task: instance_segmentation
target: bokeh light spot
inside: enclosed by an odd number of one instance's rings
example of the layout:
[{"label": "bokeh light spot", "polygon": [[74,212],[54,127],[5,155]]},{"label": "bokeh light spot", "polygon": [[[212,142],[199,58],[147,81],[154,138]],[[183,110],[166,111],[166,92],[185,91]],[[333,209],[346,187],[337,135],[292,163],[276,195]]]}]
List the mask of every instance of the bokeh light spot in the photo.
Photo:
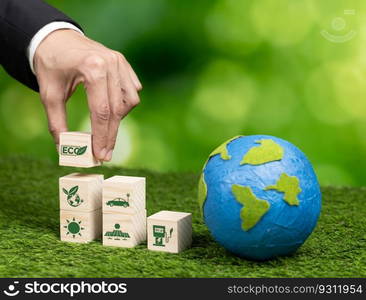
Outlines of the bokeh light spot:
[{"label": "bokeh light spot", "polygon": [[212,45],[224,52],[239,54],[245,54],[255,49],[261,40],[261,36],[257,35],[250,21],[249,13],[252,6],[252,1],[221,0],[215,4],[213,8],[208,14],[206,21],[206,27],[210,41],[211,41]]},{"label": "bokeh light spot", "polygon": [[366,118],[366,78],[364,70],[361,69],[356,62],[350,62],[348,65],[347,63],[341,64],[337,64],[333,66],[333,76],[336,100],[342,109],[351,116],[356,119],[365,120]]},{"label": "bokeh light spot", "polygon": [[141,131],[143,135],[140,142],[141,143],[140,150],[137,157],[135,155],[134,159],[128,162],[128,166],[131,167],[147,168],[152,170],[169,171],[174,170],[176,161],[175,153],[169,145],[166,139],[160,134],[159,130],[152,130],[148,128],[144,127]]},{"label": "bokeh light spot", "polygon": [[366,119],[366,78],[363,69],[354,61],[339,63],[330,63],[323,66],[317,70],[311,75],[307,85],[307,102],[310,109],[317,118],[322,121],[331,124],[342,124],[359,119]]},{"label": "bokeh light spot", "polygon": [[[218,60],[210,64],[203,72],[201,76],[195,92],[193,96],[193,100],[187,116],[187,125],[192,135],[204,140],[207,138],[212,142],[219,140],[226,139],[231,136],[239,134],[245,123],[255,97],[255,83],[248,76],[239,66],[228,61]],[[215,135],[207,134],[210,132],[215,132]]]},{"label": "bokeh light spot", "polygon": [[34,93],[30,93],[29,91],[25,92],[23,87],[16,87],[12,85],[6,91],[2,93],[0,101],[1,105],[1,113],[4,125],[15,137],[26,140],[30,140],[41,135],[48,134],[46,118],[41,104],[38,95]]},{"label": "bokeh light spot", "polygon": [[295,44],[304,39],[306,35],[310,30],[315,20],[316,14],[312,1],[296,0],[263,0],[259,1],[255,1],[251,14],[252,23],[256,30],[256,34],[260,35],[265,39],[277,45],[284,46]]},{"label": "bokeh light spot", "polygon": [[305,93],[307,106],[313,115],[321,122],[333,125],[341,125],[346,123],[352,121],[352,117],[339,104],[335,90],[337,83],[334,76],[334,69],[331,64],[326,64],[313,72],[305,84]]},{"label": "bokeh light spot", "polygon": [[280,78],[273,77],[269,80],[261,83],[262,88],[258,90],[258,96],[255,104],[255,108],[249,116],[250,120],[250,126],[252,126],[261,133],[265,132],[273,134],[274,131],[290,123],[295,116],[294,111],[298,104],[299,100],[289,85]]}]

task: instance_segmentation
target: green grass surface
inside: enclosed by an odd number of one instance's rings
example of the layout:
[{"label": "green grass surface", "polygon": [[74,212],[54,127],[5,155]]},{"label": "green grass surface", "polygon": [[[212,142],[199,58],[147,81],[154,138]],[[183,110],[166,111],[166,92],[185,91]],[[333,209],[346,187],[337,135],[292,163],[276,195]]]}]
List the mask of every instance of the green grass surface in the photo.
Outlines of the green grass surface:
[{"label": "green grass surface", "polygon": [[58,178],[74,171],[76,169],[60,167],[48,161],[42,161],[21,157],[2,157],[0,163],[0,277],[171,277],[366,277],[366,232],[366,220],[365,216],[366,188],[341,188],[327,187],[323,188],[323,209],[317,228],[307,241],[294,255],[265,262],[253,262],[233,256],[212,240],[207,229],[200,219],[196,198],[198,174],[184,173],[161,174],[143,170],[129,170],[103,167],[79,170],[85,172],[102,173],[107,177],[117,175],[147,176],[147,203],[148,215],[161,210],[171,210],[193,212],[193,247],[180,254],[161,253],[148,251],[145,244],[132,249],[103,247],[99,240],[88,244],[77,244],[60,242],[59,234]]}]

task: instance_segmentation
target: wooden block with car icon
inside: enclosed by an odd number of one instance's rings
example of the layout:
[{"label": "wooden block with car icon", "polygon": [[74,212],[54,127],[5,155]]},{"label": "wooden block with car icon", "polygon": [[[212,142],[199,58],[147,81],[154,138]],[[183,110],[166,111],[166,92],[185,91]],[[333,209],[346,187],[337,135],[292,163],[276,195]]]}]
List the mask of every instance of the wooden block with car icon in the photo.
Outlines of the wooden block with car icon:
[{"label": "wooden block with car icon", "polygon": [[134,214],[140,211],[145,209],[145,178],[141,177],[125,176],[113,176],[113,177],[106,179],[103,184],[103,213],[115,213]]}]

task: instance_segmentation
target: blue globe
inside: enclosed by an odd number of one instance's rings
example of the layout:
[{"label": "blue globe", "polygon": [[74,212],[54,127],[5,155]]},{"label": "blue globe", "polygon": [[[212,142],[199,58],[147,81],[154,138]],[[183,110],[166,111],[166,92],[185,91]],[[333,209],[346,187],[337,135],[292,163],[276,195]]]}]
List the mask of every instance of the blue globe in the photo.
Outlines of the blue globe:
[{"label": "blue globe", "polygon": [[199,183],[199,202],[205,223],[215,240],[229,251],[239,256],[256,260],[265,260],[279,256],[291,254],[298,249],[312,232],[317,222],[321,208],[321,193],[317,178],[311,164],[304,154],[294,145],[277,137],[261,135],[235,137],[224,143],[212,152],[205,165]]}]

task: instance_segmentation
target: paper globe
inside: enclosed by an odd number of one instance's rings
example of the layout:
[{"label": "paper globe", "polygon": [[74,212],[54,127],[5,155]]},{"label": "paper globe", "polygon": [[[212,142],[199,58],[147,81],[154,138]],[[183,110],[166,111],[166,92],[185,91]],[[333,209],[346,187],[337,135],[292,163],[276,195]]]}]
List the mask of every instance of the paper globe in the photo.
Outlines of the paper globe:
[{"label": "paper globe", "polygon": [[284,140],[271,136],[259,135],[235,137],[224,143],[211,153],[204,167],[199,184],[199,202],[205,223],[215,240],[232,253],[246,258],[258,260],[266,260],[277,256],[290,254],[300,247],[311,233],[316,225],[321,209],[321,193],[317,178],[311,164],[304,154],[292,144]]}]

